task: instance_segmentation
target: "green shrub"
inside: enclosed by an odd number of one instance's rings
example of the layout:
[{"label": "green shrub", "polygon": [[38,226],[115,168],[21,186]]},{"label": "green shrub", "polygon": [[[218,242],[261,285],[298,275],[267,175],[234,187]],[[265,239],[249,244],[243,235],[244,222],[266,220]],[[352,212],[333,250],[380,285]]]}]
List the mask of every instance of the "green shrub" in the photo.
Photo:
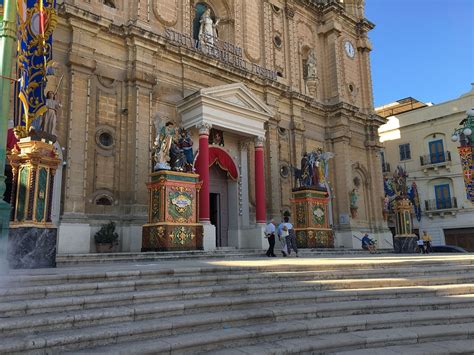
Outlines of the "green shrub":
[{"label": "green shrub", "polygon": [[117,240],[119,236],[118,235],[115,231],[115,223],[111,221],[109,223],[102,225],[100,230],[94,235],[95,241],[97,243],[102,244],[111,243],[109,244],[114,244]]}]

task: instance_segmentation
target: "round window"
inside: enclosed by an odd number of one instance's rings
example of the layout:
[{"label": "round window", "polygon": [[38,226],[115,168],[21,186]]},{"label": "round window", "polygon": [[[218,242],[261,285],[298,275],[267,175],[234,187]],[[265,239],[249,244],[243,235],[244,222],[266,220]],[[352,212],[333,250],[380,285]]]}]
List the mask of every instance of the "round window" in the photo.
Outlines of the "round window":
[{"label": "round window", "polygon": [[102,132],[99,136],[99,142],[102,146],[107,147],[109,147],[113,145],[113,138],[111,134],[107,132]]},{"label": "round window", "polygon": [[285,164],[286,165],[282,165],[280,169],[280,174],[283,178],[287,178],[289,175],[289,167]]},{"label": "round window", "polygon": [[286,129],[282,127],[278,127],[278,133],[283,136],[287,135],[286,134]]}]

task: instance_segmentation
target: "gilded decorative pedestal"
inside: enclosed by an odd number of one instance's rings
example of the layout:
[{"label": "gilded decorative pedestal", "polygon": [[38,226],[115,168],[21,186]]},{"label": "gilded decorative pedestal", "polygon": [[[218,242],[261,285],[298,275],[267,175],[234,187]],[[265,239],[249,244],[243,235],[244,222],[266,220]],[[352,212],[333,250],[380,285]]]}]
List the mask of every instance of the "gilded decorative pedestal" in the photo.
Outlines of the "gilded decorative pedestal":
[{"label": "gilded decorative pedestal", "polygon": [[8,158],[12,167],[13,177],[12,184],[11,211],[8,253],[8,257],[11,267],[18,268],[49,267],[55,266],[55,260],[57,240],[57,230],[51,221],[52,199],[55,172],[60,162],[52,144],[42,141],[34,140],[29,137],[21,140],[17,144],[21,151],[14,149]]},{"label": "gilded decorative pedestal", "polygon": [[417,244],[418,237],[412,233],[412,220],[411,216],[412,206],[410,200],[405,198],[397,201],[396,208],[396,234],[394,238],[394,249],[396,253],[414,253],[416,248]]},{"label": "gilded decorative pedestal", "polygon": [[150,174],[151,180],[147,185],[149,193],[149,215],[148,224],[143,226],[142,243],[142,251],[203,250],[203,224],[197,223],[198,217],[198,197],[201,184],[199,181],[199,175],[165,170]]},{"label": "gilded decorative pedestal", "polygon": [[297,246],[301,248],[334,248],[334,239],[332,231],[329,227],[328,218],[328,204],[329,200],[327,191],[321,189],[307,188],[293,189],[291,201],[292,206],[293,224],[296,234]]}]

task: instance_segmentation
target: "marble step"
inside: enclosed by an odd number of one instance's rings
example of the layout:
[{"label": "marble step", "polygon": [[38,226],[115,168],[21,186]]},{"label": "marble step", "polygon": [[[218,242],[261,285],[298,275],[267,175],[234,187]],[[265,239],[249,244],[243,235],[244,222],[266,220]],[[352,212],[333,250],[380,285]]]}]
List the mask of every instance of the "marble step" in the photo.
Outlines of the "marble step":
[{"label": "marble step", "polygon": [[[386,329],[400,327],[420,326],[438,324],[444,325],[469,323],[474,322],[474,312],[472,308],[461,309],[414,311],[409,314],[403,311],[382,314],[358,313],[354,315],[337,316],[329,318],[316,318],[312,313],[296,312],[296,308],[287,310],[264,308],[236,312],[232,311],[207,313],[132,322],[122,322],[106,325],[91,325],[86,328],[60,329],[49,332],[31,332],[22,336],[7,337],[3,335],[0,344],[0,353],[42,353],[41,349],[51,351],[75,350],[94,347],[107,346],[107,348],[94,349],[94,353],[114,352],[113,343],[123,343],[118,348],[131,350],[140,348],[140,344],[151,339],[152,344],[165,342],[169,344],[175,342],[177,337],[185,341],[205,342],[207,350],[221,347],[220,341],[226,338],[226,334],[237,332],[240,336],[236,338],[237,343],[226,343],[225,346],[238,345],[245,345],[277,339],[297,337],[304,334],[311,337],[321,334],[330,334],[377,329]],[[206,335],[214,332],[221,335],[214,338]]]},{"label": "marble step", "polygon": [[[388,355],[438,355],[461,354],[472,355],[474,352],[474,340],[470,335],[470,339],[460,340],[433,341],[421,343],[402,345],[388,346],[373,348],[366,348],[358,350],[340,351],[333,353],[335,355],[379,355],[383,354]],[[240,355],[244,354],[243,352],[239,352]]]},{"label": "marble step", "polygon": [[[57,255],[56,260],[58,267],[77,265],[114,263],[152,261],[166,261],[180,259],[194,259],[196,260],[213,258],[218,259],[261,256],[265,254],[265,250],[255,249],[224,249],[226,250],[204,251],[197,250],[193,251],[157,252],[146,252],[102,253],[74,254],[61,254]],[[367,255],[367,252],[361,249],[336,249],[317,248],[313,249],[300,249],[299,251],[301,256],[319,256],[356,255]],[[389,250],[380,250],[379,254],[393,255],[393,251]]]},{"label": "marble step", "polygon": [[308,292],[313,291],[314,299],[320,301],[333,299],[344,300],[369,299],[408,297],[422,297],[440,295],[469,294],[474,292],[474,283],[426,286],[388,287],[374,287],[353,289],[349,288],[321,291],[319,284],[295,282],[250,283],[231,285],[168,289],[160,289],[141,291],[133,291],[77,296],[49,297],[45,299],[36,299],[0,302],[0,317],[16,317],[26,315],[52,313],[60,311],[69,311],[85,309],[114,307],[167,301],[172,300],[198,299],[208,297],[236,296],[249,295],[262,295],[271,293],[294,292]]},{"label": "marble step", "polygon": [[470,294],[409,298],[377,299],[345,301],[331,300],[319,301],[313,292],[286,292],[288,293],[239,296],[235,297],[212,297],[200,299],[169,301],[148,304],[131,304],[127,306],[121,306],[81,310],[57,313],[28,315],[20,317],[0,318],[0,335],[4,336],[76,328],[82,328],[92,325],[139,321],[147,319],[157,319],[165,317],[228,311],[233,310],[263,309],[271,305],[279,308],[272,311],[276,318],[290,317],[300,313],[315,318],[357,314],[362,313],[382,313],[403,311],[407,312],[428,309],[450,309],[465,308],[474,306],[474,295]]},{"label": "marble step", "polygon": [[[45,272],[37,271],[33,272],[13,270],[10,276],[0,276],[1,283],[8,286],[23,285],[51,285],[59,283],[77,283],[81,282],[122,280],[168,276],[225,275],[231,273],[259,274],[273,272],[296,272],[307,271],[330,272],[335,271],[339,272],[365,270],[388,270],[393,271],[400,268],[408,269],[408,274],[433,267],[463,267],[470,268],[474,263],[474,258],[469,257],[459,258],[448,256],[441,258],[430,258],[408,257],[372,259],[361,258],[343,259],[339,260],[335,259],[298,259],[298,264],[291,264],[291,259],[272,259],[250,260],[242,262],[229,261],[225,264],[220,263],[215,265],[205,262],[197,264],[190,264],[185,261],[174,263],[139,265],[122,265],[114,266],[114,272],[104,266],[56,269],[50,269]],[[187,267],[182,265],[194,265]]]},{"label": "marble step", "polygon": [[[409,286],[437,284],[469,283],[474,281],[474,273],[471,266],[457,267],[435,268],[427,268],[410,272],[410,277],[392,277],[396,276],[404,276],[410,269],[403,269],[400,273],[395,270],[371,270],[365,271],[355,270],[344,272],[333,271],[329,272],[314,272],[310,271],[296,272],[274,272],[262,274],[258,273],[230,273],[222,275],[196,275],[190,276],[186,274],[173,276],[149,277],[142,278],[140,275],[133,278],[134,273],[121,273],[123,280],[118,276],[116,280],[112,278],[108,281],[69,283],[59,284],[16,287],[12,286],[0,288],[0,302],[50,298],[55,297],[80,296],[118,292],[127,292],[139,290],[182,288],[197,286],[231,285],[298,282],[312,284],[315,288],[328,289],[337,287],[342,288],[352,288],[390,286]],[[432,275],[436,272],[444,274],[442,276]]]},{"label": "marble step", "polygon": [[423,322],[411,324],[405,315],[397,313],[392,324],[390,316],[384,319],[360,316],[359,319],[352,317],[350,319],[334,318],[328,321],[319,319],[315,320],[281,322],[197,332],[190,334],[173,335],[147,340],[138,340],[121,343],[123,338],[117,337],[117,345],[91,347],[73,353],[90,354],[170,354],[194,354],[198,353],[215,354],[252,354],[329,353],[341,350],[368,349],[381,346],[392,345],[425,343],[435,340],[469,339],[473,337],[474,329],[474,322],[451,324],[443,324],[427,325]]}]

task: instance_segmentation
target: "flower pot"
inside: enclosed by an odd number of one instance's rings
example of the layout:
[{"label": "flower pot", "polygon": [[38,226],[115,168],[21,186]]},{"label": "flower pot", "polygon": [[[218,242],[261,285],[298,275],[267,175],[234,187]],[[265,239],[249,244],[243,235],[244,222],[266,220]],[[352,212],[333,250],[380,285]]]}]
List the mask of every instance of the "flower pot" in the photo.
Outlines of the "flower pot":
[{"label": "flower pot", "polygon": [[118,245],[120,245],[116,242],[112,243],[96,243],[96,252],[99,253],[113,253],[118,252]]}]

